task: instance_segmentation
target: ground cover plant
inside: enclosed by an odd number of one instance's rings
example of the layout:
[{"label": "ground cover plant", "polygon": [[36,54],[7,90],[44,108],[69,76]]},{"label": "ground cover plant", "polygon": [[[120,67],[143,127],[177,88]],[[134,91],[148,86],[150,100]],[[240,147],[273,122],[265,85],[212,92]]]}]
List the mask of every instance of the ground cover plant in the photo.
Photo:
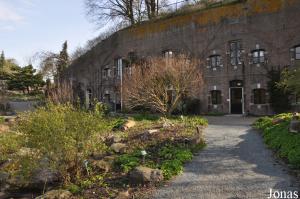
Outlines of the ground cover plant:
[{"label": "ground cover plant", "polygon": [[292,114],[281,114],[271,117],[265,117],[261,118],[255,122],[254,126],[258,129],[262,130],[263,137],[266,144],[278,154],[278,156],[285,160],[294,167],[300,169],[300,134],[294,134],[289,132],[289,124],[292,118]]},{"label": "ground cover plant", "polygon": [[[34,112],[21,114],[8,132],[0,134],[0,188],[6,187],[6,192],[25,190],[34,190],[38,195],[52,189],[63,189],[72,193],[74,198],[115,198],[122,192],[129,190],[129,194],[137,196],[149,188],[159,184],[137,184],[133,185],[130,181],[130,173],[136,168],[141,166],[153,169],[159,169],[162,173],[165,181],[182,172],[184,164],[192,159],[193,155],[205,146],[201,129],[207,125],[207,120],[197,116],[162,117],[158,115],[144,114],[109,116],[101,104],[96,105],[94,110],[87,110],[67,104],[63,105],[50,103],[44,107],[37,108]],[[135,124],[127,128],[128,123]]]}]

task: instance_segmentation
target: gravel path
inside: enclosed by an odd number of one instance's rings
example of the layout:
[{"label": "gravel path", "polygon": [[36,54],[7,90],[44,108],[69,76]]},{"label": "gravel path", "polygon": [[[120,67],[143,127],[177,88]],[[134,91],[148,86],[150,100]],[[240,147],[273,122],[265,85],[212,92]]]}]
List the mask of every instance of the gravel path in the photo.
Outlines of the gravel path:
[{"label": "gravel path", "polygon": [[184,173],[176,178],[167,186],[155,192],[152,198],[159,199],[230,199],[240,199],[249,198],[257,199],[269,197],[270,187],[274,190],[289,191],[296,191],[300,190],[299,186],[296,182],[296,179],[289,174],[286,168],[275,160],[270,150],[266,149],[261,137],[257,132],[250,127],[255,118],[246,118],[234,116],[226,116],[222,117],[207,117],[210,124],[206,131],[207,147],[190,163],[186,165]]}]

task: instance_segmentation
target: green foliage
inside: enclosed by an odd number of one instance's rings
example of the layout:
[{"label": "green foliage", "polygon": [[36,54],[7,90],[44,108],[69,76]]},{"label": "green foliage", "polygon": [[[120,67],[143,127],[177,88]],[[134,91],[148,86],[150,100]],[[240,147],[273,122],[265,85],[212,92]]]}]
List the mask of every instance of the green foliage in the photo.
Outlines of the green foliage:
[{"label": "green foliage", "polygon": [[160,149],[158,153],[159,157],[164,160],[163,161],[160,167],[163,172],[165,179],[170,179],[172,176],[177,175],[182,172],[183,168],[183,164],[188,161],[191,161],[193,157],[193,154],[190,149],[185,148],[179,145],[167,145]]},{"label": "green foliage", "polygon": [[[289,123],[291,119],[291,114],[283,114],[273,117],[266,117],[262,118],[257,121],[256,120],[255,126],[260,129],[263,130],[263,135],[265,143],[271,148],[276,151],[277,154],[282,158],[286,159],[291,164],[297,168],[300,168],[300,135],[298,134],[289,133],[288,126],[289,128]],[[285,120],[284,121],[278,124],[274,125],[271,121],[275,118],[282,118]]]},{"label": "green foliage", "polygon": [[65,181],[68,181],[81,176],[83,161],[95,150],[105,150],[105,145],[101,141],[101,139],[97,139],[96,135],[106,130],[107,123],[99,117],[92,113],[81,110],[77,110],[70,105],[57,105],[49,104],[45,107],[39,108],[36,111],[27,113],[21,116],[18,128],[18,131],[22,133],[26,138],[25,145],[30,148],[37,149],[41,155],[41,157],[46,157],[50,160],[52,167],[59,170]]},{"label": "green foliage", "polygon": [[68,190],[73,194],[77,194],[81,193],[82,190],[81,190],[80,186],[79,186],[75,184],[70,184],[66,186],[67,191]]},{"label": "green foliage", "polygon": [[22,141],[23,137],[22,135],[10,132],[5,132],[7,133],[0,133],[0,162],[7,160],[11,154],[15,153],[20,149],[22,145]]},{"label": "green foliage", "polygon": [[130,171],[136,167],[140,165],[140,161],[141,155],[138,151],[130,154],[126,154],[119,156],[115,162],[115,165],[124,172],[126,173]]},{"label": "green foliage", "polygon": [[5,121],[4,117],[0,116],[0,124],[3,124]]},{"label": "green foliage", "polygon": [[106,104],[101,102],[95,101],[94,104],[94,110],[95,114],[100,116],[102,117],[108,114],[109,112],[109,108]]},{"label": "green foliage", "polygon": [[171,178],[171,177],[179,174],[182,173],[183,169],[183,167],[182,163],[178,160],[174,159],[176,160],[168,160],[163,162],[161,166],[161,169],[163,173],[165,179],[167,180]]},{"label": "green foliage", "polygon": [[60,52],[59,57],[58,55],[57,66],[57,72],[58,74],[56,75],[60,76],[68,66],[69,64],[69,56],[67,51],[68,47],[68,44],[66,40],[63,44],[62,49]]},{"label": "green foliage", "polygon": [[5,63],[5,58],[4,51],[2,51],[0,57],[0,71],[2,71],[4,67]]},{"label": "green foliage", "polygon": [[8,88],[11,90],[22,90],[24,93],[26,89],[28,93],[30,92],[30,88],[37,88],[35,89],[42,87],[44,84],[43,78],[41,74],[40,73],[34,74],[37,72],[36,71],[31,64],[27,66],[22,68],[20,67],[16,67],[14,68],[14,72],[8,82]]},{"label": "green foliage", "polygon": [[268,72],[269,83],[268,81],[268,88],[270,95],[270,102],[273,110],[277,113],[282,113],[287,111],[290,110],[291,106],[289,98],[290,94],[289,91],[279,85],[282,80],[283,76],[283,71],[278,69],[278,70],[273,69]]}]

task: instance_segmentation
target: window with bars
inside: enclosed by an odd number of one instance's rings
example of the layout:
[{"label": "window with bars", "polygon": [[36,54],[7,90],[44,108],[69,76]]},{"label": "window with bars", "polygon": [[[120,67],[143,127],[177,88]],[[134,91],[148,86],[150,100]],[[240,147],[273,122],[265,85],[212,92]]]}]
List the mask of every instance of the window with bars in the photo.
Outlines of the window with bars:
[{"label": "window with bars", "polygon": [[253,90],[254,100],[254,104],[266,104],[266,90],[264,89],[255,89]]},{"label": "window with bars", "polygon": [[242,63],[241,58],[242,49],[242,45],[241,41],[237,40],[238,41],[232,41],[229,43],[230,49],[230,62],[232,66],[234,66],[238,65]]},{"label": "window with bars", "polygon": [[214,68],[222,66],[221,65],[221,56],[219,55],[213,55],[209,57],[209,61],[210,67]]},{"label": "window with bars", "polygon": [[261,49],[257,50],[252,51],[252,60],[253,64],[265,63],[265,50]]},{"label": "window with bars", "polygon": [[217,105],[222,103],[222,99],[221,92],[220,90],[214,90],[212,91],[211,92],[211,102],[213,105]]}]

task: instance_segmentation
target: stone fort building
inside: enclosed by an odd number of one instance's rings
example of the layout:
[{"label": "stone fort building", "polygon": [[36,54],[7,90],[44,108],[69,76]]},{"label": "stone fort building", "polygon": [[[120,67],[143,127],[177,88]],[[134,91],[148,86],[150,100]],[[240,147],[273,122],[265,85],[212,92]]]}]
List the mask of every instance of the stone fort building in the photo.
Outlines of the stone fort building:
[{"label": "stone fort building", "polygon": [[[76,60],[66,71],[66,77],[73,82],[73,86],[78,95],[89,104],[92,99],[96,98],[101,101],[109,103],[114,110],[120,110],[122,105],[121,89],[122,81],[122,73],[132,60],[145,58],[149,56],[172,56],[179,53],[187,53],[202,60],[199,68],[204,74],[205,86],[199,89],[199,98],[200,102],[199,113],[218,112],[229,114],[238,114],[249,113],[257,115],[273,114],[269,102],[269,95],[267,87],[267,71],[272,67],[288,67],[292,69],[300,62],[300,0],[241,0],[233,3],[226,4],[212,8],[177,15],[143,23],[139,25],[120,30],[98,44],[88,52]],[[297,106],[297,96],[292,99],[295,107]]]}]

